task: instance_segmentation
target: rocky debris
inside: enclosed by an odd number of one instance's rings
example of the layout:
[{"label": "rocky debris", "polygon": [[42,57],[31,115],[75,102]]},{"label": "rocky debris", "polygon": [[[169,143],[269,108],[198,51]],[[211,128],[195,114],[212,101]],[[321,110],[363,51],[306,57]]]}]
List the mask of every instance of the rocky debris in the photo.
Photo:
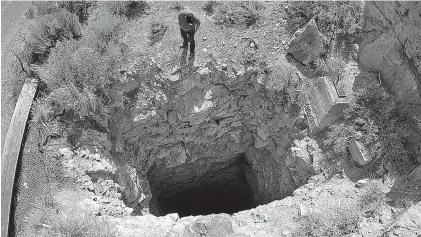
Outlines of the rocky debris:
[{"label": "rocky debris", "polygon": [[85,211],[87,214],[96,215],[100,212],[101,206],[101,205],[92,199],[90,198],[86,198],[84,199],[78,203],[77,204],[77,205],[80,209]]},{"label": "rocky debris", "polygon": [[333,178],[321,186],[313,183],[304,185],[297,189],[293,197],[289,197],[256,207],[252,209],[239,212],[232,215],[222,214],[215,214],[203,216],[190,216],[179,218],[178,214],[172,213],[165,216],[158,217],[149,214],[142,216],[129,216],[121,218],[114,218],[110,221],[116,223],[118,236],[178,236],[182,237],[217,236],[238,237],[267,236],[271,237],[288,236],[297,236],[296,233],[301,227],[296,218],[300,215],[310,215],[315,212],[331,212],[340,206],[347,206],[355,203],[356,197],[361,190],[354,187],[352,182],[346,179],[341,179]]},{"label": "rocky debris", "polygon": [[361,166],[365,166],[370,160],[370,157],[367,150],[362,143],[353,138],[350,143],[349,147],[348,148],[351,154],[351,158]]},{"label": "rocky debris", "polygon": [[382,83],[396,95],[402,99],[412,103],[421,103],[421,46],[421,32],[419,28],[421,21],[421,17],[419,13],[421,10],[421,4],[414,2],[397,1],[395,2],[367,2],[365,14],[366,19],[363,40],[360,46],[359,59],[359,63],[379,72]]},{"label": "rocky debris", "polygon": [[360,188],[364,187],[365,186],[366,186],[369,181],[369,179],[362,179],[360,180],[359,180],[355,183],[355,187]]},{"label": "rocky debris", "polygon": [[139,203],[144,200],[144,196],[142,192],[141,185],[139,178],[138,178],[136,169],[127,164],[125,164],[118,167],[117,172],[117,183],[123,187],[122,193],[123,195],[122,199],[123,199],[125,203],[128,207],[137,208]]},{"label": "rocky debris", "polygon": [[158,42],[161,41],[168,27],[169,26],[164,25],[160,23],[154,23],[151,25],[151,29],[149,37],[148,37],[150,41],[149,46],[152,46]]},{"label": "rocky debris", "polygon": [[[133,191],[129,188],[125,187],[130,185],[125,178],[118,174],[115,164],[114,164],[98,153],[93,153],[85,147],[77,150],[73,153],[67,148],[60,149],[60,153],[63,154],[62,164],[67,177],[75,180],[78,187],[81,188],[80,192],[87,192],[83,195],[88,197],[76,202],[78,207],[90,214],[101,216],[103,215],[119,217],[129,215],[133,210],[133,208],[127,207],[123,201],[128,190]],[[121,186],[116,182],[120,180]],[[141,193],[135,193],[141,196]]]},{"label": "rocky debris", "polygon": [[294,181],[297,186],[300,186],[306,183],[309,178],[319,171],[319,162],[323,157],[322,151],[319,147],[315,140],[307,137],[301,140],[294,140],[294,145],[290,149],[292,154],[286,158],[286,163],[292,175]]},{"label": "rocky debris", "polygon": [[339,81],[335,82],[335,86],[338,94],[340,96],[351,98],[353,97],[353,89],[354,83],[356,78],[360,73],[358,66],[358,63],[354,62],[355,61],[351,61],[346,64],[345,68],[343,68],[343,72],[339,75]]},{"label": "rocky debris", "polygon": [[319,31],[316,23],[314,18],[308,22],[306,26],[296,31],[293,36],[290,42],[287,52],[292,54],[295,59],[299,61],[305,65],[307,65],[320,57],[327,52],[327,41],[323,34]]},{"label": "rocky debris", "polygon": [[123,202],[122,201],[115,198],[113,198],[102,196],[98,196],[100,197],[95,197],[94,199],[98,204],[99,202],[100,209],[99,209],[97,214],[95,215],[102,216],[110,216],[119,217],[126,216],[132,213],[133,209],[125,206]]},{"label": "rocky debris", "polygon": [[[129,216],[122,218],[109,219],[110,221],[116,225],[118,236],[127,237],[143,236],[147,237],[182,236],[183,227],[178,227],[177,224],[178,219],[179,219],[177,214],[170,214],[164,217],[157,217],[149,214],[142,216]],[[181,235],[175,235],[171,233],[171,228],[177,229],[181,229],[179,233]]]},{"label": "rocky debris", "polygon": [[372,221],[366,218],[363,218],[361,222],[359,223],[359,227],[360,231],[359,231],[363,237],[377,237],[382,235],[384,227],[382,224],[375,221]]},{"label": "rocky debris", "polygon": [[393,226],[389,232],[388,230],[388,236],[392,237],[397,236],[413,237],[417,237],[421,235],[421,202],[418,203],[412,206],[400,216]]},{"label": "rocky debris", "polygon": [[404,203],[409,200],[417,202],[421,201],[421,165],[417,167],[411,172],[407,175],[397,177],[392,187],[389,195],[391,199],[395,201],[395,205],[399,205]]},{"label": "rocky debris", "polygon": [[59,149],[59,153],[62,159],[66,160],[70,159],[73,155],[74,154],[72,150],[70,148],[64,147],[66,148],[61,148]]}]

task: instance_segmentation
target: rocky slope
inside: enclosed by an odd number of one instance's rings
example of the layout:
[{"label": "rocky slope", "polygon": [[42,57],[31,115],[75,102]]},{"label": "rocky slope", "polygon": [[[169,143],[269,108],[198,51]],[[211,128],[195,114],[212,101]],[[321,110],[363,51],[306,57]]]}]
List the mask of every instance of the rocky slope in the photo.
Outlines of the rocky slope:
[{"label": "rocky slope", "polygon": [[421,23],[421,3],[417,2],[369,2],[366,3],[365,23],[363,41],[360,47],[359,58],[360,63],[378,72],[384,85],[400,98],[412,103],[421,104],[421,31],[420,27]]}]

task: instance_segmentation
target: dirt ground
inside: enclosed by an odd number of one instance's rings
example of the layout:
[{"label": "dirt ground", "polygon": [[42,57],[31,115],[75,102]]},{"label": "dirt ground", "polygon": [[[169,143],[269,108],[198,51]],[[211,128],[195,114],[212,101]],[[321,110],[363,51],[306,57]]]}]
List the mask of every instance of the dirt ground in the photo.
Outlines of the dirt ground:
[{"label": "dirt ground", "polygon": [[[255,40],[257,48],[255,55],[255,59],[262,59],[270,65],[275,64],[285,55],[286,49],[290,39],[290,35],[286,34],[285,25],[284,2],[270,2],[262,3],[263,7],[261,17],[257,20],[256,24],[249,27],[241,26],[225,26],[215,24],[214,19],[210,16],[202,9],[207,2],[187,2],[178,2],[186,9],[191,11],[198,17],[201,22],[200,29],[195,33],[196,49],[196,55],[194,64],[199,65],[206,63],[209,59],[217,59],[222,62],[233,63],[237,69],[243,69],[242,61],[244,61],[244,54],[250,50],[249,39]],[[149,14],[129,23],[123,42],[130,46],[133,50],[133,54],[144,54],[151,55],[157,62],[161,62],[163,68],[170,70],[174,63],[180,59],[182,51],[179,47],[182,43],[177,18],[179,11],[173,8],[177,2],[151,2],[150,7]],[[157,43],[153,46],[149,46],[149,41],[148,36],[152,23],[160,23],[168,27],[161,41]]]}]

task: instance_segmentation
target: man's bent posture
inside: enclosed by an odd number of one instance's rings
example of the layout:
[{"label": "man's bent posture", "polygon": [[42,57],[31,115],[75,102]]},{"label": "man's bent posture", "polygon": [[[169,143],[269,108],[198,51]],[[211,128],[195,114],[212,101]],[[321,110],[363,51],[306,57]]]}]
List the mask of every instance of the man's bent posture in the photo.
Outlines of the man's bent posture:
[{"label": "man's bent posture", "polygon": [[194,36],[195,32],[199,29],[200,23],[200,22],[197,17],[194,16],[191,12],[183,11],[181,12],[180,12],[178,17],[181,35],[184,41],[182,46],[180,47],[186,49],[187,49],[188,45],[188,42],[190,42],[190,52],[191,56],[193,56],[195,52],[195,45]]}]

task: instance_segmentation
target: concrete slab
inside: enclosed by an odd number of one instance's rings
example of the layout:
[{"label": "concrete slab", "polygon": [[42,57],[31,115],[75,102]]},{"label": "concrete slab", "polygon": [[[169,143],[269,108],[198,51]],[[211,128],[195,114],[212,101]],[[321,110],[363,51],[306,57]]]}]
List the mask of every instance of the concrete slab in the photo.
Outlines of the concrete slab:
[{"label": "concrete slab", "polygon": [[349,103],[347,97],[339,96],[335,87],[331,81],[326,77],[321,77],[316,79],[310,92],[307,99],[308,101],[306,110],[307,118],[310,130],[313,133],[320,131],[327,126],[332,123],[338,118],[342,115],[344,109],[348,107]]},{"label": "concrete slab", "polygon": [[353,138],[350,143],[349,147],[348,148],[351,154],[352,159],[357,162],[360,166],[363,166],[367,164],[370,160],[370,158],[368,152],[364,146]]}]

